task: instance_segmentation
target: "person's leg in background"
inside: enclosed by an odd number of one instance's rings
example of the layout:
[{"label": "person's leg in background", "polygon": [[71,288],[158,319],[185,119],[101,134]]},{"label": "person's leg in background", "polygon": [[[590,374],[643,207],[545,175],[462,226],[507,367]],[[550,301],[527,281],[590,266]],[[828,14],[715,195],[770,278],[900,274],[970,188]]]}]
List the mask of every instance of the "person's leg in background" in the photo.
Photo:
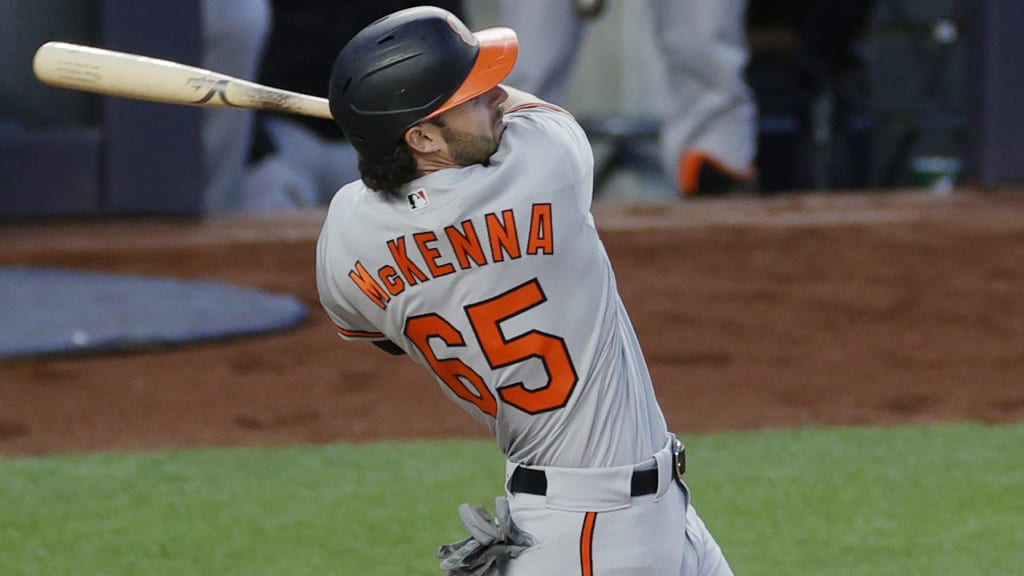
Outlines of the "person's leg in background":
[{"label": "person's leg in background", "polygon": [[747,0],[650,0],[657,45],[663,55],[666,67],[666,80],[669,91],[661,137],[661,162],[685,197],[725,193],[753,188],[756,177],[757,108],[752,92],[744,80],[744,73],[749,57],[745,28]]},{"label": "person's leg in background", "polygon": [[515,67],[505,83],[556,104],[564,104],[566,90],[585,32],[586,22],[576,11],[573,0],[500,0],[498,23],[516,30],[520,43],[520,53]]},{"label": "person's leg in background", "polygon": [[261,128],[272,143],[273,153],[265,157],[252,168],[246,179],[246,194],[242,206],[244,211],[261,212],[308,208],[327,205],[337,190],[346,183],[359,179],[358,156],[353,147],[343,139],[325,137],[301,122],[283,116],[268,116],[263,118]]},{"label": "person's leg in background", "polygon": [[[202,67],[245,79],[255,79],[262,50],[269,34],[270,10],[268,0],[247,0],[243,2],[232,0],[202,0],[200,15],[202,19]],[[202,117],[201,133],[203,150],[204,211],[208,213],[240,210],[242,202],[241,184],[252,137],[254,112],[249,110],[205,108],[201,111]]]}]

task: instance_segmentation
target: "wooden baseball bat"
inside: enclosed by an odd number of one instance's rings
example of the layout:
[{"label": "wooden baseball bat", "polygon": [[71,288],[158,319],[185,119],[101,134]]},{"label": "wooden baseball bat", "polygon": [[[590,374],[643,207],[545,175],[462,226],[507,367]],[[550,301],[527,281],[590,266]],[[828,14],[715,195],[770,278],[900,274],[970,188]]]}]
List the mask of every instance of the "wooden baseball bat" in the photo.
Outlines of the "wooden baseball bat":
[{"label": "wooden baseball bat", "polygon": [[328,99],[266,86],[227,75],[175,62],[122,52],[62,42],[47,42],[36,51],[33,61],[34,73],[39,80],[53,86],[122,97],[168,103],[210,107],[242,108],[282,112],[331,119]]}]

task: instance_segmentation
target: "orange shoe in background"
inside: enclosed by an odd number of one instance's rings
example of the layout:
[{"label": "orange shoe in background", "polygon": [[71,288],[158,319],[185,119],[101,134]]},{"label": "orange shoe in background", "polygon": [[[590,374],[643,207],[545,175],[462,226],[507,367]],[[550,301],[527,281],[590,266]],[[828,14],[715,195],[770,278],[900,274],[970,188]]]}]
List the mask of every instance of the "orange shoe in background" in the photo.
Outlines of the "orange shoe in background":
[{"label": "orange shoe in background", "polygon": [[681,158],[678,166],[677,181],[681,194],[687,198],[702,196],[716,196],[747,192],[753,192],[756,188],[756,170],[752,167],[742,172],[738,172],[726,166],[717,160],[702,152],[697,151],[686,154]]}]

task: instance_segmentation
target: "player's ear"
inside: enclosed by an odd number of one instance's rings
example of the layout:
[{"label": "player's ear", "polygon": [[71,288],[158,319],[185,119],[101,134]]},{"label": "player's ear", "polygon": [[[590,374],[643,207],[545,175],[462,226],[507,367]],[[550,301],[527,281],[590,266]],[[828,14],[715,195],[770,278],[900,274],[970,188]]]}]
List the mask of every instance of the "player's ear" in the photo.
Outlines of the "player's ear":
[{"label": "player's ear", "polygon": [[404,137],[406,142],[410,149],[417,153],[426,154],[434,152],[438,150],[443,142],[439,127],[431,123],[426,122],[415,125],[407,130]]}]

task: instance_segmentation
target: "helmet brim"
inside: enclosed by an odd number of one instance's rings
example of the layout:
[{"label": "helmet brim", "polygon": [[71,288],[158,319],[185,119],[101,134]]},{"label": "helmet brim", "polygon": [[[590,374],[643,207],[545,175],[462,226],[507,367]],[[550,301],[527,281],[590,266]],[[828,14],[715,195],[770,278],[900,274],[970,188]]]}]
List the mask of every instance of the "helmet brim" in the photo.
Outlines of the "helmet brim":
[{"label": "helmet brim", "polygon": [[433,118],[492,89],[503,81],[512,70],[517,59],[519,46],[517,35],[512,29],[505,27],[487,28],[473,33],[479,44],[479,50],[476,60],[467,77],[453,95],[425,119]]}]

